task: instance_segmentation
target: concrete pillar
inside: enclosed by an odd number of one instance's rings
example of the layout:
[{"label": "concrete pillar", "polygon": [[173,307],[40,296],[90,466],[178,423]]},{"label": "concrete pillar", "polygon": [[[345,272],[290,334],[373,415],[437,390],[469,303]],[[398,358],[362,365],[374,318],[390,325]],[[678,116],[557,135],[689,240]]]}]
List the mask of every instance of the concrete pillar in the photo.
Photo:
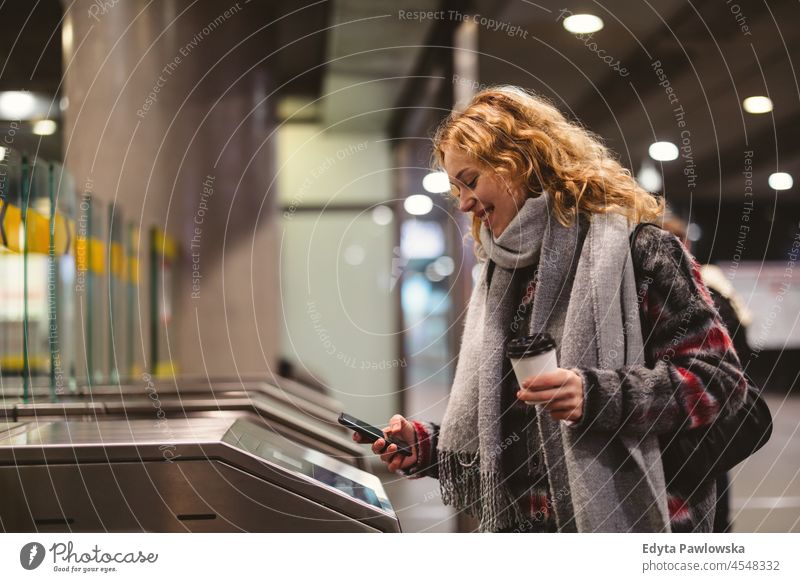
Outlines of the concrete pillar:
[{"label": "concrete pillar", "polygon": [[255,2],[121,1],[72,0],[63,4],[67,11],[63,26],[65,80],[62,93],[69,99],[65,115],[65,164],[80,189],[121,210],[126,220],[134,219],[143,236],[139,253],[141,281],[137,307],[146,366],[151,369],[148,231],[154,225],[174,237],[180,248],[174,280],[173,321],[165,335],[170,355],[182,372],[197,374],[265,373],[275,362],[279,346],[278,246],[276,238],[274,198],[270,189],[276,168],[271,133],[274,128],[272,99],[267,99],[273,83],[265,57],[273,50],[267,8]]}]

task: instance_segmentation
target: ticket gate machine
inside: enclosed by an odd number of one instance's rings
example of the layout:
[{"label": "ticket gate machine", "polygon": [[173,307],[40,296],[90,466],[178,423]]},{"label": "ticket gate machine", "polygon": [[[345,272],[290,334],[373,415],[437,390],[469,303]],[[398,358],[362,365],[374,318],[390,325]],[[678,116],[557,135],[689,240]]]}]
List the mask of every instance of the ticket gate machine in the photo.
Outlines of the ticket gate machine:
[{"label": "ticket gate machine", "polygon": [[292,442],[246,419],[174,418],[166,428],[156,427],[152,420],[80,422],[65,421],[0,424],[0,523],[6,531],[21,532],[238,532],[400,532],[400,525],[378,477],[307,447]]},{"label": "ticket gate machine", "polygon": [[0,419],[9,422],[73,420],[116,420],[127,422],[134,419],[149,420],[156,425],[167,425],[179,418],[246,418],[281,437],[321,452],[362,469],[366,468],[369,449],[354,442],[350,434],[336,422],[336,414],[322,409],[308,411],[309,405],[302,409],[261,392],[233,392],[216,394],[212,397],[194,394],[155,394],[155,399],[142,394],[131,394],[117,393],[65,396],[53,402],[42,396],[31,398],[27,402],[6,399],[0,406]]}]

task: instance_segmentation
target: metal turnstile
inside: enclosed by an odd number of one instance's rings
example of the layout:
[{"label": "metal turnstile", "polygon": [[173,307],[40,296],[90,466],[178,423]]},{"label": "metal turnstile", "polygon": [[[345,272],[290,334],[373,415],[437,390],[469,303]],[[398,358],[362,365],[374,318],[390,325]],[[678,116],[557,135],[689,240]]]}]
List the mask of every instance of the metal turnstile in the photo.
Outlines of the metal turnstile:
[{"label": "metal turnstile", "polygon": [[157,387],[168,390],[172,389],[184,393],[190,392],[229,391],[240,389],[244,386],[250,389],[257,389],[261,386],[267,386],[282,392],[287,399],[299,399],[333,411],[341,411],[342,403],[332,396],[327,388],[323,390],[319,385],[309,385],[297,379],[272,374],[268,377],[245,376],[239,377],[215,377],[210,379],[206,377],[187,375],[179,376],[172,380],[156,380]]},{"label": "metal turnstile", "polygon": [[0,425],[0,523],[7,532],[128,532],[132,531],[183,532],[400,532],[400,524],[377,477],[309,448],[291,442],[245,419],[173,419],[166,429],[156,427],[151,420],[84,422],[38,422]]},{"label": "metal turnstile", "polygon": [[[342,404],[336,399],[314,387],[307,386],[299,381],[279,376],[273,376],[268,380],[253,377],[233,378],[206,378],[199,376],[180,376],[173,380],[156,380],[132,382],[124,382],[117,384],[94,384],[90,387],[85,385],[79,386],[75,392],[66,392],[62,395],[93,395],[99,399],[107,395],[132,394],[144,394],[148,391],[166,395],[180,395],[200,394],[213,396],[219,394],[236,392],[242,394],[248,392],[261,391],[300,407],[308,407],[314,410],[324,409],[337,414],[342,411]],[[0,396],[6,399],[21,398],[23,393],[20,383],[7,382],[0,389]],[[51,391],[48,385],[34,385],[29,388],[29,393],[34,396],[47,397]]]},{"label": "metal turnstile", "polygon": [[209,394],[144,393],[126,389],[113,392],[63,396],[54,402],[43,396],[32,397],[26,402],[6,399],[0,406],[0,419],[9,422],[70,420],[150,420],[157,424],[168,424],[178,418],[246,418],[281,437],[319,451],[360,468],[366,468],[369,449],[353,442],[350,433],[336,422],[336,414],[307,403],[303,408],[264,391],[240,391]]},{"label": "metal turnstile", "polygon": [[292,380],[279,378],[272,382],[262,381],[205,380],[156,381],[145,383],[114,385],[95,385],[90,388],[82,386],[78,394],[93,396],[100,399],[106,396],[130,395],[131,394],[146,395],[154,394],[166,396],[204,396],[210,398],[226,395],[246,396],[255,393],[261,393],[320,418],[329,419],[332,414],[338,415],[342,410],[342,404],[336,400]]}]

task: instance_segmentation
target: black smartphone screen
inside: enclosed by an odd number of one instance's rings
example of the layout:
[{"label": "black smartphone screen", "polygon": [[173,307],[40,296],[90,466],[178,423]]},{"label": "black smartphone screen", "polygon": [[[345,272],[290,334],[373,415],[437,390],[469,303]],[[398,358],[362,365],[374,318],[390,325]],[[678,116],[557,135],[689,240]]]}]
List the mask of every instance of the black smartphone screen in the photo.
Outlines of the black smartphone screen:
[{"label": "black smartphone screen", "polygon": [[338,419],[339,423],[353,430],[363,437],[368,443],[373,443],[380,438],[384,438],[388,444],[395,444],[398,448],[398,452],[406,457],[412,454],[408,443],[398,438],[390,437],[386,437],[382,430],[350,415],[342,412]]},{"label": "black smartphone screen", "polygon": [[373,443],[380,438],[385,438],[382,430],[366,423],[345,413],[341,413],[339,419],[339,423],[357,432],[370,443]]}]

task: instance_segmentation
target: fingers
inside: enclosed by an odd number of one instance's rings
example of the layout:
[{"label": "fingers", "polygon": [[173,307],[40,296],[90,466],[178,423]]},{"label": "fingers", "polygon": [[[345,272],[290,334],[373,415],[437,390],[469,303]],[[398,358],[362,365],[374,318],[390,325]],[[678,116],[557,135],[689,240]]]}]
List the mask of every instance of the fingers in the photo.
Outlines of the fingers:
[{"label": "fingers", "polygon": [[559,368],[553,371],[533,376],[527,378],[521,383],[521,387],[530,390],[534,390],[542,388],[559,387],[564,385],[569,381],[570,377],[567,370]]},{"label": "fingers", "polygon": [[387,447],[385,454],[381,455],[381,459],[387,466],[387,470],[391,472],[395,472],[401,467],[403,459],[401,454],[396,453],[398,449],[396,445],[392,444]]},{"label": "fingers", "polygon": [[517,392],[517,397],[521,400],[538,404],[573,398],[577,396],[572,386],[564,386],[563,387],[534,390],[523,389]]},{"label": "fingers", "polygon": [[544,402],[559,398],[562,398],[570,394],[562,387],[558,388],[551,388],[536,390],[523,389],[518,391],[517,395],[520,399],[539,403],[540,402]]},{"label": "fingers", "polygon": [[[386,438],[380,438],[371,444],[371,450],[376,455],[387,465],[387,469],[391,472],[395,472],[401,468],[407,459],[414,460],[410,457],[406,457],[398,453],[398,447],[394,444],[388,444]],[[389,422],[389,426],[382,428],[385,437],[397,436],[404,440],[404,432],[412,431],[410,436],[414,437],[413,426],[401,415],[397,414],[392,416]],[[352,437],[355,442],[362,443],[368,442],[362,436],[355,432]]]},{"label": "fingers", "polygon": [[406,420],[402,415],[396,414],[391,417],[388,429],[393,433],[400,433]]},{"label": "fingers", "polygon": [[390,472],[395,472],[400,469],[404,459],[402,455],[398,454],[396,445],[390,445],[388,451],[393,451],[393,453],[387,467]]},{"label": "fingers", "polygon": [[379,455],[383,453],[386,446],[386,442],[385,439],[379,439],[372,443],[371,448],[374,454]]}]

